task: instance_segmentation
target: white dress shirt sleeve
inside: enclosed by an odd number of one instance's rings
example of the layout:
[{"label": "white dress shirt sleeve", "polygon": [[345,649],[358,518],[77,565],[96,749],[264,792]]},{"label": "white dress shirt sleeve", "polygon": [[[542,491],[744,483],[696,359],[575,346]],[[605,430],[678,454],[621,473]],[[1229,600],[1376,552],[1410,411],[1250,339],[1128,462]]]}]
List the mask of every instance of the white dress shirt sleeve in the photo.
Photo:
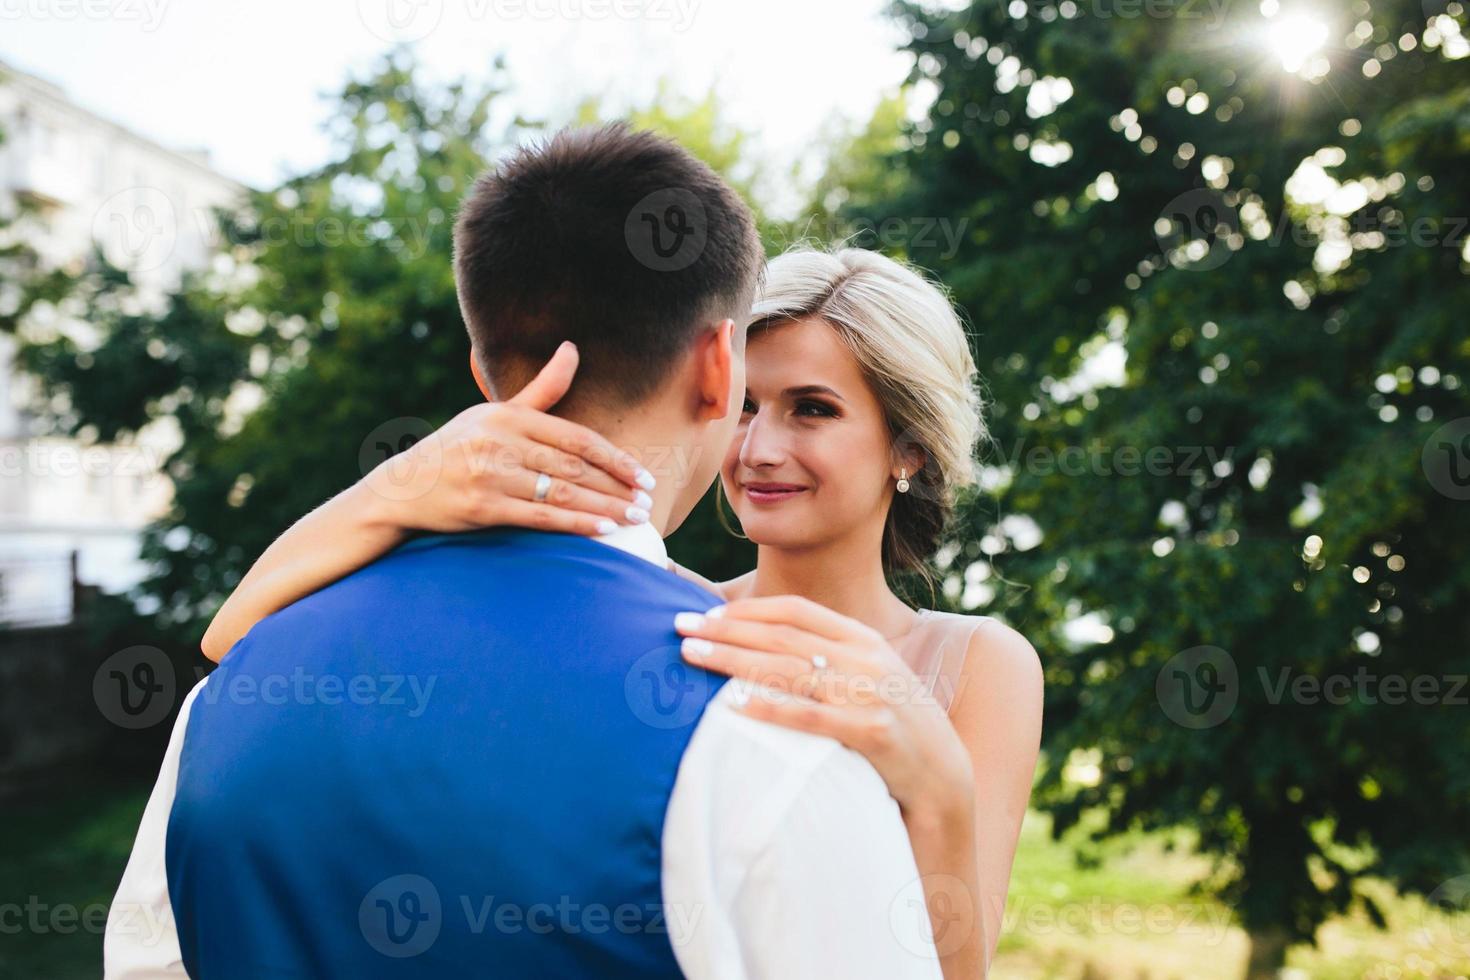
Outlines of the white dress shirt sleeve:
[{"label": "white dress shirt sleeve", "polygon": [[901,814],[882,779],[865,758],[833,740],[761,722],[738,713],[732,704],[738,692],[753,690],[743,681],[731,680],[708,706],[681,762],[665,823],[663,885],[670,934],[680,966],[690,980],[793,980],[828,976],[854,980],[940,980],[942,974],[931,937],[919,874]]},{"label": "white dress shirt sleeve", "polygon": [[157,980],[186,977],[168,887],[165,860],[166,832],[175,796],[181,750],[192,706],[208,678],[204,678],[186,696],[175,723],[155,786],[146,806],[130,858],[109,911],[104,940],[104,980]]}]

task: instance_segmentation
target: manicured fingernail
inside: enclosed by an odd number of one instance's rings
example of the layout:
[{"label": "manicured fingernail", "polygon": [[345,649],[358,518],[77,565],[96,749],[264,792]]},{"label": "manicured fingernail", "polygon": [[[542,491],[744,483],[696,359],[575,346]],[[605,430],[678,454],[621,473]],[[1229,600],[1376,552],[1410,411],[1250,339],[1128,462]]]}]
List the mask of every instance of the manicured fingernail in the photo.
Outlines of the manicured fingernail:
[{"label": "manicured fingernail", "polygon": [[605,535],[613,533],[617,528],[617,523],[609,519],[600,519],[597,523],[596,528],[599,534]]},{"label": "manicured fingernail", "polygon": [[682,642],[682,650],[691,657],[703,657],[709,655],[712,651],[712,643],[708,640],[696,637],[687,637]]},{"label": "manicured fingernail", "polygon": [[640,467],[635,477],[637,484],[643,489],[649,491],[653,490],[656,486],[656,479],[649,471],[644,468]]},{"label": "manicured fingernail", "polygon": [[650,515],[647,510],[634,506],[630,506],[625,513],[628,521],[634,524],[646,523],[650,519]]},{"label": "manicured fingernail", "polygon": [[634,506],[646,511],[650,511],[653,505],[653,501],[650,495],[640,490],[636,494],[634,501]]},{"label": "manicured fingernail", "polygon": [[719,605],[707,610],[705,614],[708,618],[713,618],[717,619],[722,617],[725,613],[726,607],[723,605]]},{"label": "manicured fingernail", "polygon": [[701,628],[704,624],[705,617],[697,612],[681,612],[675,615],[674,624],[676,629],[683,631],[695,631]]}]

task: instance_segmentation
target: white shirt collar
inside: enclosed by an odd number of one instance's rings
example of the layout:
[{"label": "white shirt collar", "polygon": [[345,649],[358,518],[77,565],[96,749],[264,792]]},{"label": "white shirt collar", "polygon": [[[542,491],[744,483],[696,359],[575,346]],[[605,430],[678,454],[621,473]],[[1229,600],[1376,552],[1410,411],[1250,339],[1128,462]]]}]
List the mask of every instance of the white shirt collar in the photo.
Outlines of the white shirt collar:
[{"label": "white shirt collar", "polygon": [[648,522],[632,525],[620,525],[611,533],[595,537],[594,540],[647,560],[662,569],[668,569],[668,558],[666,546],[658,531]]}]

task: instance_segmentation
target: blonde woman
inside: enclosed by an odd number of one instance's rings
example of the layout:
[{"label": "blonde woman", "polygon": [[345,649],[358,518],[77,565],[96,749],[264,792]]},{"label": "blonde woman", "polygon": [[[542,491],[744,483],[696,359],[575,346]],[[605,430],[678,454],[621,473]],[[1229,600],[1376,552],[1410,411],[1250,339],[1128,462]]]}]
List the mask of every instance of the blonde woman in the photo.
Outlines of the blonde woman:
[{"label": "blonde woman", "polygon": [[[937,548],[958,491],[974,482],[973,450],[983,431],[975,368],[963,328],[941,289],[909,267],[872,251],[798,249],[772,260],[752,315],[747,342],[747,390],[739,427],[721,467],[721,489],[759,556],[752,572],[719,584],[675,568],[727,600],[708,615],[682,614],[675,623],[687,662],[764,685],[742,710],[759,719],[835,738],[868,758],[898,803],[910,835],[946,980],[984,976],[998,939],[1017,840],[1028,801],[1041,732],[1042,674],[1035,650],[1022,635],[993,618],[912,609],[889,586],[894,573],[922,572]],[[576,369],[576,350],[565,345],[535,380],[509,402],[476,405],[409,452],[434,456],[427,485],[404,492],[402,461],[388,461],[293,526],[264,553],[220,610],[203,640],[205,654],[217,662],[260,619],[376,559],[418,531],[446,532],[509,524],[596,536],[649,518],[638,466],[590,430],[544,414],[565,392]],[[655,479],[678,479],[677,460],[658,461],[644,449]],[[552,472],[550,493],[535,493],[536,472]]]}]

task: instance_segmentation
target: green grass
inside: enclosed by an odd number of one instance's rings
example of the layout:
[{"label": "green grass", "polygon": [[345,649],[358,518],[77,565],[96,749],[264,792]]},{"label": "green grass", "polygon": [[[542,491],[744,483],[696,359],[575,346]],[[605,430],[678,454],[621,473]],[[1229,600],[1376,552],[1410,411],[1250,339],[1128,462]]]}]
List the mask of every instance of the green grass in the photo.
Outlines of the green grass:
[{"label": "green grass", "polygon": [[91,787],[73,787],[39,805],[22,800],[3,803],[5,834],[0,836],[0,960],[0,976],[34,978],[94,978],[100,975],[102,935],[106,911],[124,869],[147,797],[147,788],[101,780]]},{"label": "green grass", "polygon": [[[1062,842],[1050,841],[1048,817],[1030,812],[1023,827],[1007,907],[1007,918],[992,975],[998,978],[1024,980],[1237,980],[1244,974],[1249,942],[1224,905],[1192,893],[1190,886],[1208,871],[1208,861],[1190,853],[1188,835],[1177,835],[1172,852],[1164,835],[1126,835],[1103,844],[1100,865],[1079,868],[1072,845],[1082,840],[1086,829],[1073,830]],[[1390,928],[1380,931],[1362,914],[1339,917],[1320,927],[1317,947],[1298,947],[1289,954],[1287,980],[1445,980],[1470,976],[1470,916],[1447,917],[1418,899],[1400,897],[1384,882],[1368,880],[1361,885],[1384,909]]]},{"label": "green grass", "polygon": [[[1188,853],[1186,837],[1176,838],[1182,848],[1170,851],[1163,836],[1130,835],[1105,844],[1098,865],[1080,868],[1073,857],[1072,836],[1060,843],[1050,841],[1047,817],[1032,813],[1024,826],[994,975],[1001,980],[1175,980],[1235,980],[1243,974],[1248,942],[1222,904],[1192,895],[1189,886],[1207,869],[1206,861]],[[69,790],[42,803],[5,803],[6,833],[0,843],[0,905],[20,909],[21,921],[11,911],[0,917],[0,977],[93,978],[100,973],[101,923],[127,858],[147,794],[146,786],[100,782]],[[1417,900],[1398,897],[1382,882],[1366,884],[1386,911],[1391,929],[1380,931],[1361,916],[1336,919],[1319,930],[1319,948],[1297,948],[1291,955],[1289,980],[1443,980],[1470,975],[1470,915],[1451,919]]]}]

